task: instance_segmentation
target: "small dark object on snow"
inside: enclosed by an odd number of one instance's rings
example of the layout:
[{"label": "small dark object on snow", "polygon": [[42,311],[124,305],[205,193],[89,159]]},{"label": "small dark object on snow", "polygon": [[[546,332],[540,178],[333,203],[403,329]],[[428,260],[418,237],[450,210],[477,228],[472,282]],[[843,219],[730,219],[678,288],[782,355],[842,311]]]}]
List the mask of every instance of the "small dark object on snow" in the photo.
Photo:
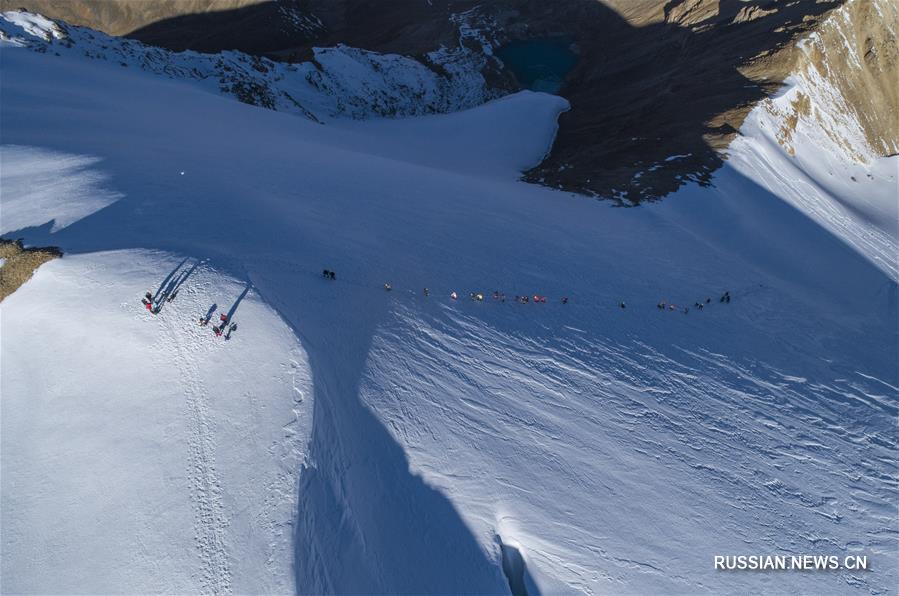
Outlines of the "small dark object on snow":
[{"label": "small dark object on snow", "polygon": [[166,302],[171,302],[176,298],[178,291],[177,293],[177,290],[171,294],[166,298]]},{"label": "small dark object on snow", "polygon": [[567,304],[568,302],[568,297],[562,297],[561,299],[561,303],[563,304]]},{"label": "small dark object on snow", "polygon": [[149,291],[147,291],[145,295],[145,297],[146,301],[151,302],[152,302],[153,298],[151,292]]},{"label": "small dark object on snow", "polygon": [[705,302],[707,304],[709,304],[711,302],[711,298],[707,298]]},{"label": "small dark object on snow", "polygon": [[213,330],[216,336],[221,336],[222,334],[222,330],[219,326],[215,325],[213,326]]},{"label": "small dark object on snow", "polygon": [[685,307],[683,312],[685,313],[683,314],[688,314],[689,310],[689,308],[687,307]]},{"label": "small dark object on snow", "polygon": [[205,317],[201,316],[199,318],[198,324],[201,326],[207,326],[210,319]]}]

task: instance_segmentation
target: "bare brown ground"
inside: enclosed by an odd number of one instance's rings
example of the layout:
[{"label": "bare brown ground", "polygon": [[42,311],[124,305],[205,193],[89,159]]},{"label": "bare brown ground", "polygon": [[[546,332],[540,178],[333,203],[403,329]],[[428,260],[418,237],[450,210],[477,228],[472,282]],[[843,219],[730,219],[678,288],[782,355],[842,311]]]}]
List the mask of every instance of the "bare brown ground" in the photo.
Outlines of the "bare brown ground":
[{"label": "bare brown ground", "polygon": [[62,256],[62,252],[57,248],[53,247],[37,248],[24,248],[21,241],[0,240],[0,258],[6,260],[0,268],[0,302],[10,295],[31,278],[35,270],[44,263]]}]

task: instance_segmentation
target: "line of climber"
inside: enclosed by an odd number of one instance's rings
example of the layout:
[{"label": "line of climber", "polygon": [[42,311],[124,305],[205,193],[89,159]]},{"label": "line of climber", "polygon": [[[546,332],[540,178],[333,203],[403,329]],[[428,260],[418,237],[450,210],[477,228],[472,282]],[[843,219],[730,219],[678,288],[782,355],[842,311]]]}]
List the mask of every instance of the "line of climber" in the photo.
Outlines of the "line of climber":
[{"label": "line of climber", "polygon": [[[690,309],[689,305],[682,308],[677,305],[672,303],[667,303],[663,300],[656,305],[659,310],[679,311],[689,315]],[[698,301],[694,303],[693,307],[695,310],[702,311],[705,307],[711,303],[711,298],[707,297],[704,301]],[[731,299],[729,291],[725,291],[722,295],[719,300],[720,303],[730,303]]]},{"label": "line of climber", "polygon": [[[544,304],[548,302],[547,296],[538,294],[532,295],[514,295],[514,301],[521,304],[535,303]],[[677,311],[687,314],[691,311],[689,306],[682,308],[675,304],[662,300],[656,305],[659,310]],[[485,294],[480,292],[469,292],[469,300],[477,302],[486,302]],[[491,296],[493,301],[505,303],[506,299],[505,293],[495,289]],[[695,301],[693,308],[700,311],[712,302],[711,297],[707,297],[704,301]],[[323,269],[323,278],[333,281],[337,279],[334,271],[327,269]],[[730,303],[731,299],[730,292],[726,290],[719,299],[719,303]],[[384,282],[383,289],[388,292],[394,291],[391,282]],[[459,294],[455,291],[450,291],[449,298],[454,301],[459,300]],[[431,291],[428,287],[424,287],[421,294],[426,298],[430,297]],[[569,304],[569,296],[562,296],[559,301],[562,305]],[[617,304],[620,309],[626,309],[628,304],[623,300],[619,300]]]}]

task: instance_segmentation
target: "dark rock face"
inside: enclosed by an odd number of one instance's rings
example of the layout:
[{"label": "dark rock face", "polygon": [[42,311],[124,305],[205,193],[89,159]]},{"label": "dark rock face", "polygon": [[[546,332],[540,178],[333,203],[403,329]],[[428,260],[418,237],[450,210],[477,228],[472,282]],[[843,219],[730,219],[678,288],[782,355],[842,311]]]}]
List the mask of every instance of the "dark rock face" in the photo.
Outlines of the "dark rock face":
[{"label": "dark rock face", "polygon": [[[53,0],[0,0],[1,7],[14,4],[63,19],[74,14],[85,24],[101,29],[112,21],[130,37],[174,50],[192,49],[207,52],[235,49],[280,60],[299,61],[311,59],[311,47],[345,44],[374,51],[414,56],[426,63],[425,53],[462,42],[478,52],[483,41],[494,48],[515,40],[558,37],[572,40],[578,59],[558,92],[571,102],[572,109],[561,117],[559,134],[547,160],[524,175],[528,181],[612,199],[625,206],[662,197],[689,181],[708,183],[712,172],[722,164],[722,153],[754,104],[774,91],[792,68],[791,43],[845,0],[724,2],[711,0],[497,0],[487,3],[465,0],[392,0],[385,2],[359,0],[190,0],[170,6],[164,3],[130,3],[126,0],[72,0],[61,5]],[[491,65],[483,75],[492,88],[513,91],[517,83],[508,71]],[[156,12],[136,13],[135,5],[157,6]]]},{"label": "dark rock face", "polygon": [[573,106],[560,120],[560,130],[550,157],[526,175],[528,180],[611,198],[624,205],[664,196],[690,180],[706,183],[722,162],[721,154],[754,104],[775,90],[790,70],[791,52],[785,48],[838,3],[763,3],[780,9],[750,21],[736,19],[738,6],[730,6],[732,13],[717,10],[717,4],[696,0],[664,4],[666,19],[637,27],[598,5],[584,5],[580,15],[566,19],[573,26],[582,57],[560,92]]}]

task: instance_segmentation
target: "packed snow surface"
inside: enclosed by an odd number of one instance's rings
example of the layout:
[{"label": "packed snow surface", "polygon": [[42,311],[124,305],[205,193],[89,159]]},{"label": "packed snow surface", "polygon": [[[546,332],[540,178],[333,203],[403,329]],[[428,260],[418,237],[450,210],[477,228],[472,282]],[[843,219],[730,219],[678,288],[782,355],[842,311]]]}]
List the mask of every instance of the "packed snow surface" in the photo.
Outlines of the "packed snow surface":
[{"label": "packed snow surface", "polygon": [[[292,524],[296,510],[296,482],[306,456],[312,423],[311,384],[306,356],[289,327],[250,289],[205,264],[143,249],[67,256],[43,266],[34,278],[2,303],[2,437],[3,590],[13,593],[85,592],[106,593],[284,592],[292,590]],[[196,322],[217,303],[214,318],[229,312],[238,326],[227,342]],[[178,295],[154,316],[135,303],[135,292],[163,293],[181,279]]]},{"label": "packed snow surface", "polygon": [[[803,178],[774,175],[759,137],[748,138],[745,156],[718,172],[712,188],[686,187],[660,204],[629,210],[519,182],[516,171],[538,162],[551,143],[564,99],[525,92],[468,111],[409,120],[322,124],[223,98],[196,84],[73,54],[55,55],[8,42],[2,48],[3,232],[33,245],[58,245],[66,252],[2,303],[2,537],[0,567],[5,592],[115,592],[508,593],[500,545],[514,546],[524,558],[524,584],[531,593],[890,593],[898,582],[896,496],[897,286],[877,243],[856,243],[858,228],[827,226],[814,209],[839,197],[826,188],[802,202]],[[714,554],[868,554],[872,571],[749,573],[713,571]],[[870,164],[854,187],[853,200],[890,201],[897,161]],[[239,325],[227,341],[196,323],[214,302]],[[166,288],[175,279],[179,295],[154,316],[139,303],[145,291]],[[856,218],[853,225],[895,244],[896,230],[874,218]],[[548,295],[547,303],[517,303],[514,295]]]}]

